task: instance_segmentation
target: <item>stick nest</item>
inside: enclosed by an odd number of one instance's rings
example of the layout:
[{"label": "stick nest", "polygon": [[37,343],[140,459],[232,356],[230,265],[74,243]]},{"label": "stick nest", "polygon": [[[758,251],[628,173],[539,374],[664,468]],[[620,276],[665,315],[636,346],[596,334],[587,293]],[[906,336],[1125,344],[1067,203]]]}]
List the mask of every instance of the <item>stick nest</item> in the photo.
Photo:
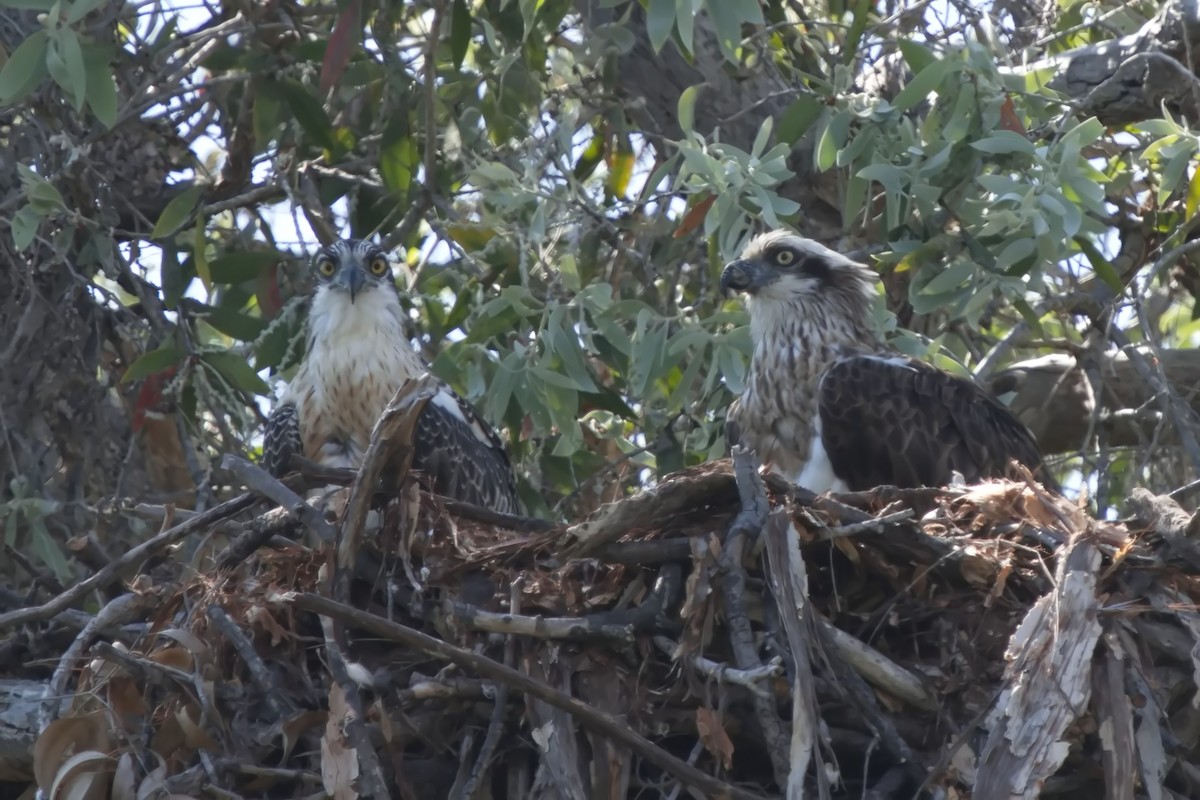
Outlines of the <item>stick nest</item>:
[{"label": "stick nest", "polygon": [[0,751],[0,779],[56,797],[359,797],[631,798],[678,797],[891,797],[1132,796],[1200,797],[1196,676],[1200,673],[1200,616],[1194,610],[1200,556],[1191,515],[1167,498],[1135,493],[1125,522],[1104,522],[1028,480],[933,490],[889,489],[819,498],[759,474],[747,453],[678,473],[573,525],[555,527],[452,504],[425,493],[403,469],[404,441],[373,458],[401,466],[400,480],[364,481],[362,473],[321,474],[352,486],[324,492],[316,507],[299,503],[297,477],[280,484],[245,462],[226,461],[253,491],[200,515],[169,515],[142,557],[93,587],[106,598],[95,617],[72,608],[93,593],[0,613],[11,727],[24,730]]}]

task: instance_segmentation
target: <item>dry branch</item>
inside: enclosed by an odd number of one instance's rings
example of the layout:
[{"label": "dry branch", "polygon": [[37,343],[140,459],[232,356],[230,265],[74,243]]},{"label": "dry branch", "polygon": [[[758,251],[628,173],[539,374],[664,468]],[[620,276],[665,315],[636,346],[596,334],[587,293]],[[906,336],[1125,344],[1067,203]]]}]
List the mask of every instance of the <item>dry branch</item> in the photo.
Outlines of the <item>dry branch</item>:
[{"label": "dry branch", "polygon": [[[414,480],[383,494],[379,477],[357,475],[367,513],[379,512],[379,530],[359,543],[356,559],[374,559],[374,571],[344,583],[349,604],[320,597],[330,545],[271,539],[304,524],[285,506],[237,521],[219,506],[196,534],[234,537],[215,563],[165,551],[152,573],[160,588],[92,617],[70,607],[0,641],[7,663],[59,666],[58,683],[73,699],[45,741],[80,726],[97,703],[118,710],[121,722],[101,751],[123,758],[165,736],[182,741],[170,771],[152,779],[182,794],[208,786],[233,794],[279,797],[310,793],[317,774],[331,793],[353,786],[363,795],[477,797],[503,786],[509,797],[681,795],[685,785],[708,796],[910,797],[921,787],[960,795],[1056,788],[1089,792],[1139,772],[1142,781],[1179,781],[1200,762],[1167,726],[1183,724],[1164,713],[1197,694],[1200,580],[1179,542],[1190,542],[1191,514],[1163,497],[1135,497],[1139,537],[1117,524],[1100,522],[1028,482],[997,482],[945,491],[880,490],[819,498],[759,472],[740,450],[735,461],[707,464],[664,480],[680,511],[649,523],[631,513],[649,509],[643,497],[619,501],[596,514],[602,533],[586,558],[571,557],[561,529],[523,534],[416,494]],[[265,493],[296,507],[291,486],[242,470]],[[108,618],[125,603],[141,608],[131,626]],[[1108,595],[1103,644],[1096,634],[1099,591]],[[19,752],[0,764],[27,770],[30,757]],[[37,709],[16,742],[36,737]],[[19,606],[22,597],[0,590],[0,602]],[[1096,719],[1098,736],[1071,721]],[[92,660],[78,656],[95,639]],[[634,520],[624,533],[608,525]]]},{"label": "dry branch", "polygon": [[1083,532],[1076,532],[1059,558],[1055,589],[1038,600],[1013,636],[1008,652],[1005,687],[987,726],[992,730],[981,754],[975,797],[979,800],[1005,800],[1013,796],[1031,796],[1046,778],[1055,773],[1067,755],[1067,743],[1062,739],[1069,725],[1084,713],[1090,698],[1093,654],[1100,632],[1096,586],[1100,555]]},{"label": "dry branch", "polygon": [[762,800],[763,795],[726,784],[673,757],[640,735],[608,716],[573,698],[532,679],[522,673],[479,654],[451,645],[402,625],[312,594],[288,594],[277,599],[302,610],[336,619],[349,626],[366,631],[445,660],[489,678],[498,681],[570,714],[586,726],[597,730],[631,748],[645,759],[712,798],[731,798],[735,800]]},{"label": "dry branch", "polygon": [[247,493],[198,514],[131,549],[99,572],[72,587],[41,606],[26,608],[0,614],[0,631],[28,622],[50,619],[84,597],[95,588],[106,585],[112,578],[125,570],[139,565],[176,542],[218,521],[225,519],[250,507],[256,499],[253,494]]}]

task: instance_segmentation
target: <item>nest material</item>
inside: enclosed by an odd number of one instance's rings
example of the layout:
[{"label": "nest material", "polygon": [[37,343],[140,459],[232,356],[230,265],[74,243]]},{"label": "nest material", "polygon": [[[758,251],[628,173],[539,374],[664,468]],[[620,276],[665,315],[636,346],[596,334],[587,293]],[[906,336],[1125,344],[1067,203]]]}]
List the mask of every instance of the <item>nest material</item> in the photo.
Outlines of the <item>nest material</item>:
[{"label": "nest material", "polygon": [[[1104,523],[1031,483],[999,482],[934,491],[889,489],[820,499],[758,474],[746,453],[671,476],[649,492],[606,506],[578,525],[556,528],[447,504],[406,481],[382,494],[373,491],[388,455],[404,451],[405,419],[422,400],[418,392],[375,432],[401,441],[370,456],[351,488],[333,496],[332,523],[285,486],[243,462],[228,463],[255,491],[173,525],[112,568],[48,603],[0,614],[12,677],[4,723],[26,735],[0,738],[0,780],[38,784],[51,797],[143,797],[153,789],[194,797],[679,797],[895,797],[1132,796],[1200,797],[1197,698],[1200,630],[1190,517],[1168,500],[1143,493],[1132,500],[1139,523]],[[70,607],[134,566],[143,570],[93,618]],[[79,632],[42,667],[16,668],[68,628]],[[211,547],[190,561],[170,544],[205,536]]]}]

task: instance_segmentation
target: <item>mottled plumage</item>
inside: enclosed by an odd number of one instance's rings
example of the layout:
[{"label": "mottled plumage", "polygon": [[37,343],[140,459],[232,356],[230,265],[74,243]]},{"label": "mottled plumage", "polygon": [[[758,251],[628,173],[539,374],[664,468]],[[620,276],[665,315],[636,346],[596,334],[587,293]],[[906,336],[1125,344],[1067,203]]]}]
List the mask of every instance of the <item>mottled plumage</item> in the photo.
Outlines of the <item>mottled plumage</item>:
[{"label": "mottled plumage", "polygon": [[[355,468],[360,465],[376,420],[404,382],[428,372],[428,366],[410,344],[403,330],[403,313],[386,253],[368,241],[340,241],[321,250],[314,259],[317,282],[308,319],[306,356],[268,422],[263,460],[275,475],[284,471],[295,451],[326,466]],[[426,406],[417,422],[412,468],[426,475],[436,493],[505,513],[521,513],[514,475],[505,448],[494,431],[465,400],[444,384]]]},{"label": "mottled plumage", "polygon": [[[745,292],[754,349],[745,391],[729,409],[728,420],[729,439],[755,450],[760,459],[794,482],[815,492],[861,490],[884,484],[905,487],[946,485],[957,471],[968,481],[1005,475],[1011,458],[1038,472],[1043,461],[1031,433],[1012,413],[977,384],[892,350],[878,338],[871,324],[871,309],[876,293],[873,271],[820,244],[781,230],[756,237],[722,273],[722,288]],[[1053,480],[1042,471],[1038,477],[1054,487]]]}]

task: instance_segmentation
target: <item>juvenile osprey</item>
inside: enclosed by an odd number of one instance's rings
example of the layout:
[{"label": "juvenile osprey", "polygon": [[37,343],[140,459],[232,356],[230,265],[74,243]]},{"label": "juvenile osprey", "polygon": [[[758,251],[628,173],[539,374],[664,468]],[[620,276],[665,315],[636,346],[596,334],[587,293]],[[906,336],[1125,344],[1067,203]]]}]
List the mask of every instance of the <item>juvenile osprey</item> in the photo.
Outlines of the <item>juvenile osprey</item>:
[{"label": "juvenile osprey", "polygon": [[1006,475],[1009,458],[1022,463],[1053,487],[1032,434],[1016,417],[978,385],[888,348],[875,334],[870,322],[876,276],[870,269],[818,243],[782,230],[754,237],[740,257],[722,270],[721,288],[745,292],[754,349],[745,391],[728,412],[729,440],[755,450],[761,461],[812,492],[861,490],[881,485],[906,487],[947,485],[957,470],[969,482]]},{"label": "juvenile osprey", "polygon": [[[274,475],[285,473],[293,452],[327,466],[357,468],[365,454],[375,422],[403,383],[428,371],[427,365],[412,348],[404,332],[398,292],[385,251],[368,241],[339,241],[318,251],[313,261],[317,282],[307,323],[307,350],[304,360],[268,421],[264,446],[264,463]],[[434,492],[504,513],[521,513],[513,471],[503,445],[494,431],[465,400],[444,384],[425,407],[417,423],[412,468],[428,475]]]}]

